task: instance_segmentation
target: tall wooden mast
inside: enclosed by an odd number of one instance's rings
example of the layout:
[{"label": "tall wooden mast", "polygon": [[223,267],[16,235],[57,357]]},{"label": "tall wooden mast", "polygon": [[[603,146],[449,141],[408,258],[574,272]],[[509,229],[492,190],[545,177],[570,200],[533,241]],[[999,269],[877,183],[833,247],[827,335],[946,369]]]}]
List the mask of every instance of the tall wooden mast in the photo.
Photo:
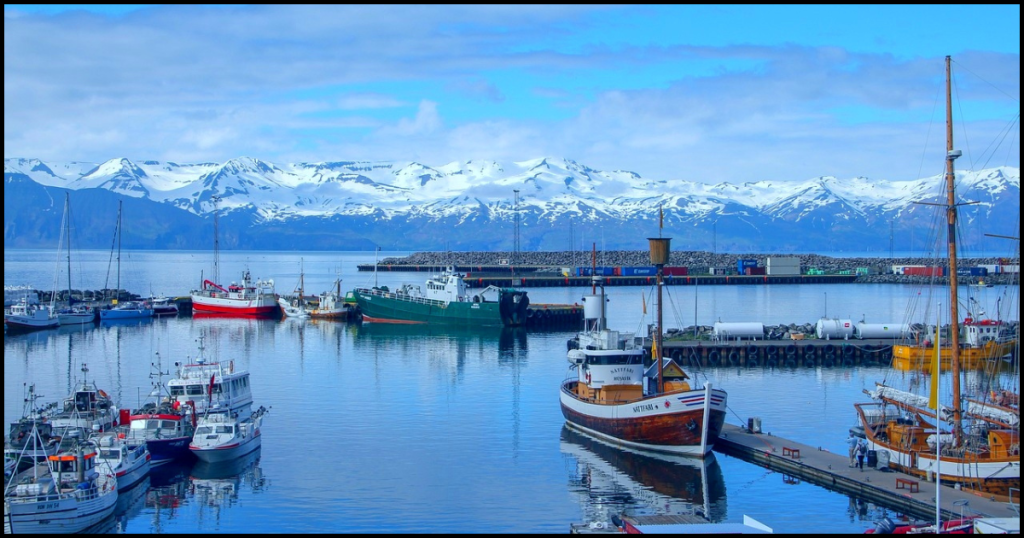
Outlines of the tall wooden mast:
[{"label": "tall wooden mast", "polygon": [[950,330],[953,403],[953,430],[958,446],[962,446],[962,407],[960,391],[960,368],[959,359],[960,353],[958,311],[958,282],[956,237],[957,209],[955,194],[955,177],[954,162],[962,153],[953,149],[953,137],[951,87],[951,57],[945,56],[946,78],[946,183],[947,201],[946,205],[947,221],[949,277],[950,289]]}]

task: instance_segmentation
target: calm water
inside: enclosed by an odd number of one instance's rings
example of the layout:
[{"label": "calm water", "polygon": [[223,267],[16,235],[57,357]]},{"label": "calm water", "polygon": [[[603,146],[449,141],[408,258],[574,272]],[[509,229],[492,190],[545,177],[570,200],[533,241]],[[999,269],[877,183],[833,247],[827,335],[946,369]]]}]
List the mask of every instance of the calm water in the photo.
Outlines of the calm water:
[{"label": "calm water", "polygon": [[[16,420],[22,412],[23,383],[34,383],[48,401],[63,397],[85,363],[91,378],[126,407],[135,407],[148,391],[151,365],[159,359],[165,369],[196,354],[196,338],[205,335],[208,354],[251,371],[256,405],[270,406],[260,454],[229,467],[180,466],[163,469],[121,499],[117,516],[101,532],[400,532],[565,533],[571,523],[601,519],[627,508],[640,513],[665,514],[703,508],[716,520],[739,522],[747,514],[780,532],[860,533],[887,511],[810,484],[786,484],[781,475],[721,454],[706,465],[629,453],[563,430],[557,387],[566,374],[565,344],[571,332],[461,331],[337,323],[179,317],[136,324],[61,329],[4,338],[5,422]],[[730,424],[745,424],[748,416],[762,417],[764,430],[841,453],[861,391],[886,375],[883,368],[779,370],[721,369],[700,372],[729,392]],[[916,288],[896,285],[811,285],[797,286],[670,288],[665,315],[667,327],[719,321],[812,322],[824,314],[874,322],[901,321],[919,297]],[[222,253],[221,276],[226,282],[248,267],[254,276],[276,279],[278,293],[290,293],[297,284],[301,257],[307,292],[322,292],[341,273],[343,290],[374,283],[374,274],[355,272],[356,264],[373,262],[374,253],[258,253]],[[122,257],[121,286],[137,293],[180,295],[212,273],[212,256],[206,252],[141,252]],[[44,251],[5,251],[5,284],[51,288],[56,256]],[[610,288],[610,327],[633,332],[654,320],[641,318],[648,288]],[[109,253],[85,252],[73,265],[73,286],[99,289],[108,275]],[[999,287],[985,289],[976,300],[994,317],[999,309],[1018,319],[1018,300]],[[587,288],[529,289],[532,303],[578,303]],[[424,273],[380,273],[379,284],[421,283]]]}]

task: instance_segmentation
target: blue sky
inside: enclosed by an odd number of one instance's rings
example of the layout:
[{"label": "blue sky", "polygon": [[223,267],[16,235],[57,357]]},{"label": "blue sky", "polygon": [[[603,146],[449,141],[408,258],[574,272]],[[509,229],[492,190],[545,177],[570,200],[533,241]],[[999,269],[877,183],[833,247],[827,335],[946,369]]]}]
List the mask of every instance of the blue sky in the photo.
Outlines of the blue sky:
[{"label": "blue sky", "polygon": [[113,158],[205,162],[250,156],[278,163],[350,160],[416,161],[432,166],[474,159],[521,161],[545,156],[566,157],[600,170],[629,170],[651,179],[727,182],[804,180],[820,176],[914,179],[939,173],[944,149],[943,56],[954,57],[957,139],[969,160],[958,161],[958,167],[1019,166],[1019,6],[315,6],[5,6],[5,156],[100,162]]}]

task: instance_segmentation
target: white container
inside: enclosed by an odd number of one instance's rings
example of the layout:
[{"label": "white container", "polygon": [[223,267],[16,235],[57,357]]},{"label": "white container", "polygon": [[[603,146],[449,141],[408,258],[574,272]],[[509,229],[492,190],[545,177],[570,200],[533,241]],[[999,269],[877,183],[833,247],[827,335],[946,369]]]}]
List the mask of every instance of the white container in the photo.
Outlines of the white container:
[{"label": "white container", "polygon": [[896,323],[889,324],[869,323],[862,322],[857,324],[854,329],[854,333],[856,337],[862,339],[866,338],[883,339],[897,339],[907,337],[910,333],[910,329],[909,325]]},{"label": "white container", "polygon": [[718,339],[760,339],[764,337],[764,324],[757,322],[747,322],[731,323],[715,322],[713,336]]},{"label": "white container", "polygon": [[816,336],[820,339],[848,339],[854,335],[854,326],[852,321],[848,319],[832,319],[822,318],[817,321],[816,326]]}]

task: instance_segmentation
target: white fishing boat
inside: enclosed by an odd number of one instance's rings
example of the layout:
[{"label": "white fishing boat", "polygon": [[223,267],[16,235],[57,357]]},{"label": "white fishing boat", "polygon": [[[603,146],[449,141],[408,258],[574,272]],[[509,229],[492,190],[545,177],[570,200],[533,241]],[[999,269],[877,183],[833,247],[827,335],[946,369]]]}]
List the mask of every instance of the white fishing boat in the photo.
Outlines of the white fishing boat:
[{"label": "white fishing boat", "polygon": [[[5,483],[4,498],[4,534],[36,533],[65,534],[82,532],[109,517],[114,511],[118,497],[117,478],[98,472],[95,466],[97,453],[95,446],[87,441],[75,442],[73,448],[48,457],[45,463],[31,465],[29,469],[17,474]],[[30,434],[36,443],[43,442],[34,428]]]},{"label": "white fishing boat", "polygon": [[154,311],[153,316],[176,316],[179,312],[178,304],[167,297],[162,296],[152,298],[149,302]]},{"label": "white fishing boat", "polygon": [[144,442],[140,443],[133,443],[126,439],[124,433],[107,433],[92,439],[99,449],[96,466],[100,471],[116,478],[119,492],[126,491],[143,481],[149,474],[151,463],[151,457]]},{"label": "white fishing boat", "polygon": [[151,463],[154,467],[187,457],[189,453],[188,446],[192,439],[197,418],[193,408],[194,404],[190,403],[184,405],[172,399],[168,389],[162,379],[165,374],[162,370],[158,361],[149,377],[155,378],[150,396],[152,400],[147,402],[139,408],[130,412],[127,420],[121,419],[123,426],[126,421],[128,425],[126,436],[128,442],[145,444],[151,456]]},{"label": "white fishing boat", "polygon": [[304,273],[300,266],[300,272],[299,283],[295,290],[298,296],[290,301],[282,297],[278,297],[277,301],[285,318],[298,319],[305,319],[310,317],[309,307],[306,302],[304,290]]},{"label": "white fishing boat", "polygon": [[244,416],[250,413],[253,400],[247,371],[235,371],[233,360],[227,363],[209,362],[205,356],[204,335],[197,339],[199,343],[199,353],[197,357],[191,358],[186,363],[176,363],[178,370],[175,378],[169,380],[167,384],[171,403],[177,402],[179,408],[188,407],[201,417],[209,409],[222,409]]},{"label": "white fishing boat", "polygon": [[200,461],[210,463],[227,462],[248,455],[261,447],[261,428],[263,419],[268,410],[261,407],[246,417],[225,411],[210,411],[199,419],[194,438],[189,448]]},{"label": "white fishing boat", "polygon": [[54,328],[59,327],[59,319],[47,305],[33,304],[23,297],[19,302],[11,306],[9,311],[5,313],[4,320],[9,331],[29,331]]}]

